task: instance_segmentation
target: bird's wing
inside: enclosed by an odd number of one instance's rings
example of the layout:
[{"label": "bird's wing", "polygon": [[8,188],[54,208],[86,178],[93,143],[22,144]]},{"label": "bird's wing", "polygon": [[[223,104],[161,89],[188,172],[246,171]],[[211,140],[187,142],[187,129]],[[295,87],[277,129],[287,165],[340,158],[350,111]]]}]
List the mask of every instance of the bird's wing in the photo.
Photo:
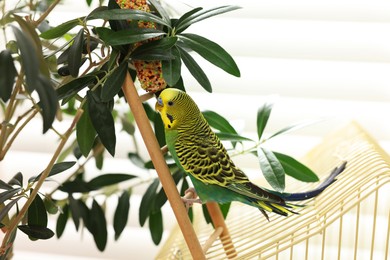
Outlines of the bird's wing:
[{"label": "bird's wing", "polygon": [[235,166],[233,162],[230,158],[226,150],[216,135],[211,132],[204,136],[188,136],[179,138],[175,145],[175,149],[178,159],[184,170],[199,180],[206,184],[212,184],[221,186],[242,195],[258,200],[273,202],[281,202],[280,198],[262,189],[251,183],[245,173]]}]

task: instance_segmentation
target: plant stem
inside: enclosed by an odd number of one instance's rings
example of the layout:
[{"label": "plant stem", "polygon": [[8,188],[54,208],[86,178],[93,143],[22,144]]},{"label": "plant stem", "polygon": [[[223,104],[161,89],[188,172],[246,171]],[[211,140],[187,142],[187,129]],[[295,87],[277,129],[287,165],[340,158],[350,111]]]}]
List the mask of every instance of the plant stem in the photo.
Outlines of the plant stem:
[{"label": "plant stem", "polygon": [[33,22],[33,24],[36,28],[42,21],[44,21],[46,18],[56,6],[60,1],[61,0],[55,0],[48,8],[37,20]]},{"label": "plant stem", "polygon": [[19,134],[23,129],[35,116],[39,111],[40,110],[36,109],[34,111],[23,123],[16,131],[12,136],[11,138],[5,146],[3,150],[0,153],[0,161],[3,160],[6,154],[12,145],[14,141]]},{"label": "plant stem", "polygon": [[70,126],[63,136],[63,138],[60,143],[52,157],[48,165],[42,174],[37,182],[35,187],[32,191],[28,199],[19,212],[12,221],[7,232],[4,237],[2,243],[0,250],[0,255],[3,255],[6,251],[8,247],[8,242],[12,233],[17,227],[17,226],[24,217],[27,212],[29,207],[35,198],[37,194],[43,183],[48,176],[51,170],[67,141],[72,133],[74,128],[79,120],[83,112],[82,108],[78,110]]}]

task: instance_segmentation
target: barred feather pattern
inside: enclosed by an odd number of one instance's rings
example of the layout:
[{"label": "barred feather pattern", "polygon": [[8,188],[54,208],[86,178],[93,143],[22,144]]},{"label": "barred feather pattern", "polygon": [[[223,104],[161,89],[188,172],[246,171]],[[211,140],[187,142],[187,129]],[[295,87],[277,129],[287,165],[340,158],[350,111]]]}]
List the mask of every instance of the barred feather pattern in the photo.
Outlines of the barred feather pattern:
[{"label": "barred feather pattern", "polygon": [[[227,151],[220,140],[210,127],[194,101],[184,92],[174,89],[165,89],[160,95],[156,109],[160,111],[161,116],[165,126],[166,134],[171,135],[175,132],[174,149],[174,153],[183,169],[206,186],[203,189],[216,189],[216,186],[225,188],[229,195],[236,194],[237,200],[256,207],[269,219],[265,211],[274,212],[281,215],[287,215],[294,212],[290,209],[293,205],[288,204],[280,197],[264,190],[252,183],[250,181],[243,171],[236,167],[234,163],[229,156]],[[172,140],[167,139],[167,143]],[[208,194],[213,194],[212,190]]]}]

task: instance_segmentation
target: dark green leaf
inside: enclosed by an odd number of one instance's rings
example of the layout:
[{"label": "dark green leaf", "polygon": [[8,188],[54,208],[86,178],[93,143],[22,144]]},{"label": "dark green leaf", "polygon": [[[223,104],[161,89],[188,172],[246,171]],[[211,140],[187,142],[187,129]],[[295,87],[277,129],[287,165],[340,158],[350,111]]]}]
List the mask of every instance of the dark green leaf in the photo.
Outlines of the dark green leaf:
[{"label": "dark green leaf", "polygon": [[81,61],[83,48],[84,34],[84,28],[81,28],[75,37],[72,44],[69,49],[68,60],[68,65],[70,73],[70,75],[74,77],[75,78],[79,75],[79,70],[82,64]]},{"label": "dark green leaf", "polygon": [[87,183],[88,186],[90,190],[96,190],[101,188],[104,187],[128,180],[136,177],[137,176],[126,174],[122,174],[116,173],[118,174],[106,174],[100,175],[94,178]]},{"label": "dark green leaf", "polygon": [[75,200],[71,194],[70,193],[68,198],[69,200],[69,206],[72,218],[75,225],[76,230],[78,230],[80,222],[80,218],[81,218],[79,206],[78,202]]},{"label": "dark green leaf", "polygon": [[200,11],[202,10],[200,10],[188,16],[180,21],[180,19],[179,18],[180,24],[178,21],[175,25],[177,35],[178,34],[180,33],[191,25],[197,22],[201,21],[210,17],[214,16],[231,11],[241,8],[237,6],[221,6],[219,7],[214,8],[207,10]]},{"label": "dark green leaf", "polygon": [[164,61],[171,60],[175,58],[171,53],[170,50],[158,49],[153,49],[146,52],[140,52],[136,54],[132,54],[131,56],[132,60],[136,60],[153,61]]},{"label": "dark green leaf", "polygon": [[155,245],[158,245],[160,242],[162,237],[163,231],[163,223],[161,210],[153,212],[152,212],[149,217],[149,228],[151,233],[152,239]]},{"label": "dark green leaf", "polygon": [[282,192],[285,188],[285,172],[281,164],[272,151],[266,149],[259,146],[258,150],[257,151],[261,169],[264,176],[268,183],[277,191]]},{"label": "dark green leaf", "polygon": [[36,85],[40,83],[39,76],[39,61],[36,51],[37,53],[33,40],[17,28],[12,25],[13,30],[20,52],[22,63],[23,68],[26,76],[27,87],[30,92],[34,91],[37,86]]},{"label": "dark green leaf", "polygon": [[120,91],[126,75],[126,73],[128,69],[128,65],[127,61],[124,61],[116,68],[114,70],[108,77],[103,86],[101,94],[101,99],[103,102],[107,102],[114,98],[115,95]]},{"label": "dark green leaf", "polygon": [[77,201],[78,207],[80,216],[83,221],[84,225],[90,233],[92,233],[93,227],[90,222],[90,211],[85,202],[80,199],[78,200]]},{"label": "dark green leaf", "polygon": [[111,10],[107,10],[96,12],[88,17],[91,19],[95,19],[114,20],[138,20],[150,22],[154,22],[160,24],[170,27],[170,24],[165,21],[159,17],[151,13],[139,10],[129,9],[109,9]]},{"label": "dark green leaf", "polygon": [[[154,204],[154,210],[152,211],[156,211],[160,210],[162,206],[166,203],[167,199],[167,197],[163,187],[162,186],[156,196]],[[176,171],[172,176],[176,185],[177,185],[180,180],[182,177],[182,175],[180,171]]]},{"label": "dark green leaf", "polygon": [[8,183],[10,185],[24,186],[23,185],[23,176],[21,172],[17,172],[19,173],[16,173]]},{"label": "dark green leaf", "polygon": [[[175,21],[174,26],[177,31],[177,27],[181,25],[183,22],[184,21],[189,17],[203,9],[202,7],[198,7],[196,8],[195,8],[183,14],[180,18]],[[185,30],[188,26],[186,28],[182,27],[181,31]]]},{"label": "dark green leaf", "polygon": [[[54,164],[48,175],[48,177],[53,176],[67,170],[75,165],[77,163],[74,161],[68,161],[64,162],[61,162]],[[42,171],[38,176],[29,178],[29,182],[37,182],[43,173]]]},{"label": "dark green leaf", "polygon": [[91,191],[90,190],[89,187],[86,182],[78,178],[77,178],[72,181],[69,181],[62,184],[59,188],[61,191],[69,193],[80,192],[82,193]]},{"label": "dark green leaf", "polygon": [[0,189],[9,190],[13,188],[13,187],[2,180],[0,180]]},{"label": "dark green leaf", "polygon": [[158,39],[148,42],[144,43],[138,47],[132,52],[132,58],[134,54],[135,55],[142,54],[142,53],[149,52],[156,49],[164,50],[168,50],[174,47],[175,43],[176,43],[178,38],[174,36],[171,36],[167,37],[163,37],[165,38]]},{"label": "dark green leaf", "polygon": [[212,221],[206,205],[207,204],[202,204],[202,209],[203,215],[207,224],[213,223],[212,222]]},{"label": "dark green leaf", "polygon": [[163,77],[169,86],[174,86],[179,80],[181,76],[181,60],[180,53],[176,46],[170,49],[170,51],[171,55],[175,58],[174,59],[168,60],[163,60],[162,63],[162,67]]},{"label": "dark green leaf", "polygon": [[56,90],[57,92],[58,98],[59,100],[66,99],[67,99],[73,96],[81,90],[86,87],[94,83],[98,74],[95,75],[91,74],[87,74],[89,75],[82,76],[67,83],[61,86]]},{"label": "dark green leaf", "polygon": [[118,200],[118,204],[116,210],[114,214],[114,218],[113,225],[115,233],[115,240],[117,240],[126,226],[128,220],[130,205],[130,195],[128,191],[124,191]]},{"label": "dark green leaf", "polygon": [[17,76],[17,72],[15,67],[11,53],[9,50],[4,50],[0,52],[0,97],[4,102],[8,101],[11,95],[15,81],[15,77]]},{"label": "dark green leaf", "polygon": [[55,27],[40,34],[40,38],[41,37],[45,39],[53,39],[59,37],[60,37],[76,26],[79,25],[81,25],[83,20],[86,18],[84,17],[80,17],[72,20],[70,20],[59,25]]},{"label": "dark green leaf", "polygon": [[30,225],[19,225],[18,228],[20,230],[31,238],[36,239],[42,239],[44,240],[49,239],[54,236],[54,232],[48,228],[43,226],[32,225],[28,224]]},{"label": "dark green leaf", "polygon": [[94,200],[93,199],[92,209],[91,207],[90,214],[90,224],[93,228],[92,230],[92,234],[94,238],[95,243],[97,247],[100,251],[102,251],[106,248],[108,234],[107,233],[107,225],[104,212],[100,205]]},{"label": "dark green leaf", "polygon": [[259,140],[260,140],[263,134],[265,128],[267,124],[268,120],[270,116],[273,105],[272,103],[266,103],[258,110],[257,115],[257,131]]},{"label": "dark green leaf", "polygon": [[36,90],[38,93],[40,100],[38,104],[41,108],[41,112],[43,120],[43,133],[47,132],[50,128],[54,121],[58,106],[57,99],[58,101],[57,94],[52,85],[50,80],[44,76],[40,74],[38,77],[38,81],[36,85]]},{"label": "dark green leaf", "polygon": [[157,116],[154,121],[154,129],[155,135],[157,139],[160,146],[161,147],[162,147],[166,144],[165,133],[164,126],[162,120],[160,116]]},{"label": "dark green leaf", "polygon": [[306,166],[293,158],[287,155],[275,152],[273,152],[276,157],[279,161],[284,169],[286,174],[298,180],[305,182],[315,182],[319,181],[319,179],[317,175],[310,169]]},{"label": "dark green leaf", "polygon": [[79,148],[84,157],[87,157],[93,147],[96,136],[96,131],[94,127],[90,118],[90,115],[89,110],[87,105],[83,105],[84,112],[80,118],[76,126],[76,137]]},{"label": "dark green leaf", "polygon": [[152,208],[156,197],[156,191],[159,184],[160,183],[158,179],[155,179],[149,187],[143,196],[140,204],[139,213],[139,222],[142,227],[145,223],[147,219],[150,214]]},{"label": "dark green leaf", "polygon": [[143,159],[138,155],[140,154],[134,153],[128,153],[128,157],[134,165],[135,165],[141,168],[144,168],[145,163]]},{"label": "dark green leaf", "polygon": [[229,53],[225,51],[222,47],[214,42],[195,34],[181,34],[180,38],[185,44],[187,46],[191,49],[196,52],[211,63],[220,68],[228,73],[237,77],[241,76],[240,75],[240,71],[237,65]]},{"label": "dark green leaf", "polygon": [[212,92],[212,88],[210,82],[208,78],[202,69],[187,51],[183,48],[179,46],[178,45],[179,49],[181,58],[191,74],[207,92]]},{"label": "dark green leaf", "polygon": [[106,102],[102,102],[98,94],[94,92],[88,91],[87,94],[87,101],[89,112],[90,117],[93,125],[102,143],[110,154],[113,156],[115,155],[116,138],[114,120],[109,108]]},{"label": "dark green leaf", "polygon": [[62,212],[63,213],[59,214],[56,225],[56,230],[57,238],[60,238],[62,235],[66,225],[68,219],[69,213],[69,205],[67,204],[62,208]]},{"label": "dark green leaf", "polygon": [[20,191],[21,191],[21,188],[13,188],[13,189],[5,191],[1,193],[0,194],[0,204],[4,203],[7,200],[11,199],[14,195]]},{"label": "dark green leaf", "polygon": [[140,42],[148,39],[157,37],[167,34],[164,32],[159,30],[147,28],[134,28],[117,31],[114,31],[104,27],[99,27],[95,29],[100,37],[106,44],[111,46],[122,45]]},{"label": "dark green leaf", "polygon": [[0,210],[0,222],[2,222],[7,215],[11,208],[17,203],[19,199],[23,198],[22,197],[18,197],[18,198],[12,200]]},{"label": "dark green leaf", "polygon": [[37,226],[46,227],[48,222],[48,219],[46,209],[43,201],[41,197],[37,194],[28,209],[28,219],[27,221],[29,226]]},{"label": "dark green leaf", "polygon": [[169,28],[171,28],[171,22],[169,15],[165,9],[165,8],[162,7],[158,1],[155,0],[151,0],[149,1],[161,16],[165,22],[164,26],[165,25]]}]

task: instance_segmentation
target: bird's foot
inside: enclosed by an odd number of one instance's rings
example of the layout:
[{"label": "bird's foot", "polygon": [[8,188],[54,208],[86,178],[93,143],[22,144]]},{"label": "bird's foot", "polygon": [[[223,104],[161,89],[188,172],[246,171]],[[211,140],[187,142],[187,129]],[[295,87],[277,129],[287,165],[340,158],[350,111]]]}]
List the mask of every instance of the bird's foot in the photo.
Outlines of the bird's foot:
[{"label": "bird's foot", "polygon": [[202,201],[199,199],[195,190],[192,186],[185,191],[185,196],[181,198],[184,203],[187,210],[188,211],[190,207],[192,207],[194,203],[198,203],[202,204]]}]

